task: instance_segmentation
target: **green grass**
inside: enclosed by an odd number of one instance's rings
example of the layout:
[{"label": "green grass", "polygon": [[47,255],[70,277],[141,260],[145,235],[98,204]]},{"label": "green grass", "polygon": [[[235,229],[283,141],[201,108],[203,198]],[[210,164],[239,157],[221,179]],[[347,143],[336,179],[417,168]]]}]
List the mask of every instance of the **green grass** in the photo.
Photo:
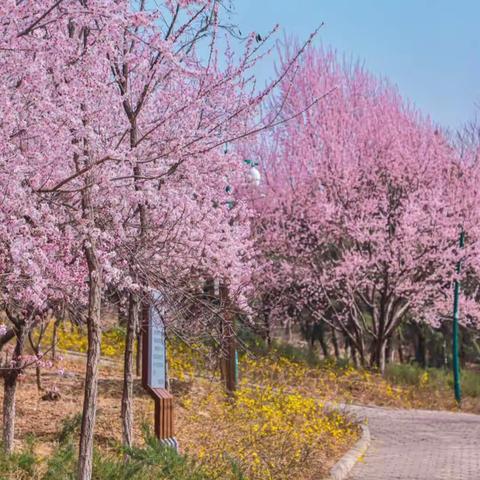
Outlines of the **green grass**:
[{"label": "green grass", "polygon": [[258,336],[246,330],[238,332],[242,343],[246,348],[249,353],[259,357],[269,356],[270,357],[284,358],[292,362],[307,365],[312,368],[333,367],[340,369],[345,369],[349,364],[349,360],[342,358],[337,359],[333,357],[327,359],[320,357],[315,350],[304,346],[296,346],[280,340],[273,339],[269,345],[262,339]]},{"label": "green grass", "polygon": [[[280,341],[273,340],[270,346],[257,336],[243,333],[242,340],[252,354],[259,356],[275,356],[285,358],[293,362],[304,364],[314,368],[320,368],[324,367],[335,368],[341,371],[349,365],[348,359],[338,359],[332,358],[328,359],[320,358],[313,350],[303,347],[296,346]],[[410,364],[401,364],[396,363],[387,365],[385,377],[392,385],[402,385],[417,386],[442,391],[453,390],[453,375],[451,370],[431,367],[425,369],[414,363]],[[475,398],[480,397],[480,372],[466,368],[461,371],[462,396]]]},{"label": "green grass", "polygon": [[[465,395],[473,397],[480,397],[480,373],[475,371],[467,370],[463,370],[461,373],[461,383],[464,396]],[[450,378],[450,383],[453,384],[453,379]]]},{"label": "green grass", "polygon": [[[385,376],[392,384],[399,385],[423,386],[440,390],[453,389],[453,376],[450,370],[434,368],[423,369],[418,364],[389,364],[386,369]],[[469,369],[464,369],[461,373],[461,383],[463,395],[476,398],[480,396],[480,373]]]},{"label": "green grass", "polygon": [[[239,467],[232,462],[230,471],[213,476],[208,473],[204,465],[187,455],[180,454],[171,448],[160,443],[146,428],[144,432],[145,446],[126,449],[119,446],[115,452],[108,454],[95,451],[92,480],[245,480]],[[77,459],[77,443],[79,432],[80,416],[75,416],[65,420],[62,428],[57,437],[56,449],[50,457],[42,462],[34,453],[35,442],[33,438],[29,439],[21,452],[9,455],[0,452],[0,480],[75,480],[75,475]],[[128,455],[128,461],[124,460]]]},{"label": "green grass", "polygon": [[34,453],[34,448],[35,442],[33,437],[30,437],[21,451],[8,455],[0,453],[0,480],[9,480],[13,479],[20,480],[29,479],[33,478],[36,469],[37,459]]}]

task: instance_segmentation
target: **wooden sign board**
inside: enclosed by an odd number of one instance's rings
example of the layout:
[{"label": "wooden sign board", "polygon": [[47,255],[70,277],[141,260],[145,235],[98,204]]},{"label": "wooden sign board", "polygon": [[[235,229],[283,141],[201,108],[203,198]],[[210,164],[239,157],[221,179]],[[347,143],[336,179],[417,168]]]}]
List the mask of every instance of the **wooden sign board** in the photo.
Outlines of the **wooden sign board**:
[{"label": "wooden sign board", "polygon": [[142,385],[148,391],[155,401],[155,433],[158,439],[164,443],[178,450],[178,444],[174,436],[173,396],[167,391],[167,367],[164,313],[162,307],[163,295],[157,291],[152,296],[151,304],[144,308],[142,323]]}]

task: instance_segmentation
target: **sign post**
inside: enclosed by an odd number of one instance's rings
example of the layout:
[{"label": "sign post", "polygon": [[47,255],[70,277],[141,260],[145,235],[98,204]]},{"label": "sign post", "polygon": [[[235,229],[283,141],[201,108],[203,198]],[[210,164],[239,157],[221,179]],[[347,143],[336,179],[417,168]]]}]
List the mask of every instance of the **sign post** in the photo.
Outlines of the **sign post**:
[{"label": "sign post", "polygon": [[142,320],[142,385],[150,394],[153,398],[155,403],[154,426],[155,435],[162,442],[178,450],[178,443],[174,435],[173,397],[167,389],[167,369],[165,328],[162,307],[163,295],[157,291],[152,296],[151,304],[146,306],[143,311]]}]

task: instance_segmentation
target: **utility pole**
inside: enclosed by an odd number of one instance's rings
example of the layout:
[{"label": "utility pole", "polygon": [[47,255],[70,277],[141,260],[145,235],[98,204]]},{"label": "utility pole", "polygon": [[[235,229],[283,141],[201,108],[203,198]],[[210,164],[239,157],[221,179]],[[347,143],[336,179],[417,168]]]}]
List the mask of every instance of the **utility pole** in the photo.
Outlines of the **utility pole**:
[{"label": "utility pole", "polygon": [[[223,310],[222,346],[221,369],[226,391],[229,395],[233,395],[238,386],[239,372],[239,362],[236,342],[235,321],[235,316],[231,309],[232,305],[229,297],[229,293],[227,285],[223,283],[219,285],[219,298],[221,307]],[[249,168],[249,182],[255,187],[259,187],[261,180],[261,176],[260,172],[257,168],[258,164],[251,159],[245,159],[244,162]],[[235,206],[235,201],[230,198],[226,203],[229,210]],[[232,194],[234,189],[228,184],[225,190],[227,194]],[[224,153],[228,154],[228,147],[226,144]]]},{"label": "utility pole", "polygon": [[[458,404],[460,404],[462,396],[461,392],[460,375],[459,346],[459,304],[460,284],[460,280],[456,278],[454,285],[454,296],[453,319],[453,337],[452,341],[453,357],[454,388],[455,398]],[[460,248],[464,247],[465,238],[464,231],[462,230],[459,242]],[[461,261],[459,260],[456,269],[458,275],[461,271]]]}]

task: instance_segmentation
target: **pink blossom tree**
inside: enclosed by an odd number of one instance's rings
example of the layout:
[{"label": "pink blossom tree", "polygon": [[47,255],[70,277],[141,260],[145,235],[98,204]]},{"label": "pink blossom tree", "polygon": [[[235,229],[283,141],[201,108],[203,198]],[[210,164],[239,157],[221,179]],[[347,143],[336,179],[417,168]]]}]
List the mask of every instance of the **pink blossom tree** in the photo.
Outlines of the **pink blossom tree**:
[{"label": "pink blossom tree", "polygon": [[[314,317],[345,333],[364,364],[369,353],[370,363],[384,370],[386,346],[401,321],[408,317],[436,326],[451,315],[451,285],[459,258],[472,269],[477,268],[478,220],[473,204],[478,200],[478,193],[471,176],[443,135],[435,126],[403,101],[396,90],[387,82],[376,79],[359,66],[340,62],[333,52],[311,48],[307,53],[298,72],[282,83],[282,92],[271,106],[272,110],[282,103],[285,112],[301,111],[316,98],[328,93],[322,101],[294,119],[277,127],[272,135],[267,134],[252,153],[263,160],[267,183],[265,200],[259,209],[265,272],[264,289],[276,284],[278,290],[288,293],[277,306],[295,305],[297,309],[308,308]],[[464,322],[475,322],[478,315],[477,299],[474,295],[463,302]],[[457,247],[461,228],[467,232],[467,246],[461,253]],[[287,62],[290,54],[286,45],[281,62]]]}]

